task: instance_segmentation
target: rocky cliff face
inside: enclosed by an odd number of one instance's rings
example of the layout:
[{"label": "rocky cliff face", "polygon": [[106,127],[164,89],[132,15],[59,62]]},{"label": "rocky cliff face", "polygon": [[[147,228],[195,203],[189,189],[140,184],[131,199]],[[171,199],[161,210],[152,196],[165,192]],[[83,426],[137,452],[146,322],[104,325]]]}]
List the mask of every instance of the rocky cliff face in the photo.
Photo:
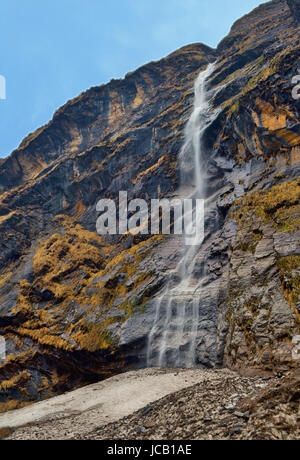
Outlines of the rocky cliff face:
[{"label": "rocky cliff face", "polygon": [[25,139],[17,151],[0,164],[0,224],[1,228],[0,277],[0,333],[6,337],[8,357],[0,369],[0,409],[5,410],[106,377],[129,368],[145,366],[147,337],[154,321],[154,299],[166,282],[181,253],[174,238],[130,236],[103,239],[95,234],[96,204],[100,198],[117,198],[119,190],[129,190],[129,198],[168,197],[175,193],[179,184],[178,161],[185,124],[191,112],[195,77],[211,62],[217,61],[208,86],[218,89],[211,108],[218,110],[218,116],[205,134],[207,198],[211,204],[206,220],[206,239],[197,257],[194,276],[196,280],[205,275],[201,300],[202,309],[197,348],[197,363],[207,367],[225,365],[245,371],[262,372],[283,371],[298,364],[292,357],[293,337],[299,333],[300,305],[300,146],[299,101],[292,97],[292,78],[298,74],[300,50],[299,27],[297,23],[297,3],[275,0],[261,6],[237,22],[215,51],[199,43],[183,48],[157,63],[151,63],[117,81],[89,90],[59,109],[50,123]]},{"label": "rocky cliff face", "polygon": [[288,5],[294,18],[295,23],[298,23],[300,20],[300,4],[299,0],[287,0]]}]

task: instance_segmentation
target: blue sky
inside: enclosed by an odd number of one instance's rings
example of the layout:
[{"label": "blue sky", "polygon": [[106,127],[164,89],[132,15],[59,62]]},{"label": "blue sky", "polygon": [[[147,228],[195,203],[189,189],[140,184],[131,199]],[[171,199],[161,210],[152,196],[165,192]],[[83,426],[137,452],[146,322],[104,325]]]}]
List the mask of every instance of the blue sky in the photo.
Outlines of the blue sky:
[{"label": "blue sky", "polygon": [[107,82],[113,78],[121,78],[128,72],[150,61],[159,59],[186,44],[197,42],[203,42],[214,47],[228,32],[234,21],[264,1],[256,0],[41,0],[0,0],[0,75],[5,76],[7,84],[7,100],[0,100],[0,157],[6,156],[17,147],[25,136],[51,119],[54,111],[69,99],[77,95],[89,87]]}]

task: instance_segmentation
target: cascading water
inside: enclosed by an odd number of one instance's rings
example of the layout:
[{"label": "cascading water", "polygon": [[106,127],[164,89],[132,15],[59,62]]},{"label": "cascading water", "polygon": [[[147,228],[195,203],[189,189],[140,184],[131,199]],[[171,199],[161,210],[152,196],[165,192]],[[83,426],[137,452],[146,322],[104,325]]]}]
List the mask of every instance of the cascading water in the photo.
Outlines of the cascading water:
[{"label": "cascading water", "polygon": [[[148,367],[160,366],[181,367],[195,367],[197,363],[197,351],[198,327],[201,307],[199,292],[202,288],[200,283],[194,283],[193,274],[197,254],[202,243],[202,239],[188,246],[183,236],[182,241],[183,254],[180,261],[174,272],[177,278],[175,285],[170,282],[156,301],[154,322],[148,338],[147,361]],[[186,127],[184,144],[180,156],[181,184],[180,195],[185,198],[204,198],[205,188],[205,173],[203,165],[203,136],[206,130],[217,116],[217,112],[210,109],[210,100],[215,95],[214,91],[209,92],[206,84],[209,77],[213,72],[215,64],[209,64],[207,69],[199,74],[195,84],[194,109]],[[204,213],[196,218],[196,226],[204,225]]]}]

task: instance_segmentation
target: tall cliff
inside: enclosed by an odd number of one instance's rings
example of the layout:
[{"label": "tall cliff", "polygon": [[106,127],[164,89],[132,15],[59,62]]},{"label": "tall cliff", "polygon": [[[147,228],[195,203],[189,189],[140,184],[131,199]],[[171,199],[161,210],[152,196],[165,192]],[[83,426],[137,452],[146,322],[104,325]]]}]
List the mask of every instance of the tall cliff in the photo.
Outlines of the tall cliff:
[{"label": "tall cliff", "polygon": [[197,363],[206,367],[225,365],[242,371],[263,372],[284,371],[297,364],[292,357],[292,338],[299,333],[300,307],[300,144],[299,101],[292,97],[292,78],[298,74],[300,50],[298,2],[274,0],[261,6],[234,24],[230,33],[215,50],[201,44],[187,46],[158,62],[148,64],[120,80],[87,91],[58,110],[49,124],[27,137],[16,151],[0,165],[0,224],[1,228],[0,277],[0,333],[5,336],[8,354],[6,362],[0,367],[0,410],[7,410],[111,375],[129,368],[145,366],[147,340],[155,314],[155,299],[167,281],[180,256],[180,249],[173,238],[132,236],[109,238],[100,237],[95,233],[96,203],[101,198],[117,198],[119,190],[128,190],[130,198],[168,197],[175,194],[179,184],[178,161],[186,122],[192,110],[194,80],[212,62],[216,62],[214,71],[209,80],[209,87],[217,89],[211,106],[219,114],[205,133],[205,173],[207,186],[207,199],[212,205],[206,217],[206,237],[197,257],[194,273],[195,283],[201,277],[203,286],[197,340]]}]

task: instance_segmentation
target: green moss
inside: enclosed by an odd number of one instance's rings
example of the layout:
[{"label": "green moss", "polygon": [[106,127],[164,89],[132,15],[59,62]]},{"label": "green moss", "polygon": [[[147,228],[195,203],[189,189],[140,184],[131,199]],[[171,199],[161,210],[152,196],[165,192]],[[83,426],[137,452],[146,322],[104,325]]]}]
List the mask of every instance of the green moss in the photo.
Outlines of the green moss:
[{"label": "green moss", "polygon": [[131,301],[123,303],[120,307],[120,309],[124,310],[126,315],[126,319],[128,319],[132,316],[136,314],[144,314],[145,312],[145,302],[141,301],[137,298],[136,298]]},{"label": "green moss", "polygon": [[256,242],[243,242],[236,248],[244,252],[248,252],[253,254],[255,253],[257,244],[254,243]]}]

